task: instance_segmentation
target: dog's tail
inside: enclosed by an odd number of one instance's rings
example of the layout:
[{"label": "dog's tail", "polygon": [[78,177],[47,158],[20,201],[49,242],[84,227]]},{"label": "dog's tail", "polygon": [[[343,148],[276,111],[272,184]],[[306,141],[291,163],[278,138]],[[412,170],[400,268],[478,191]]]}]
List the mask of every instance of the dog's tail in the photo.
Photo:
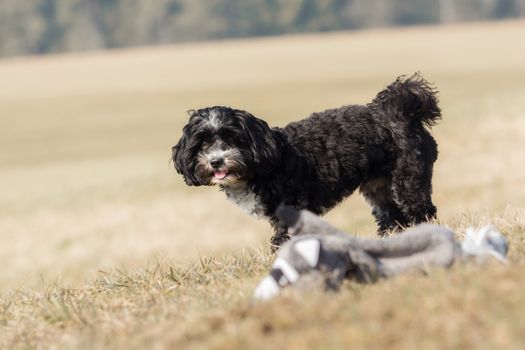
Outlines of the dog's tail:
[{"label": "dog's tail", "polygon": [[385,111],[389,116],[405,121],[418,121],[430,127],[436,124],[441,117],[441,111],[438,105],[437,92],[422,76],[420,72],[418,72],[409,77],[400,76],[391,84],[382,91],[378,93],[372,104],[377,106]]}]

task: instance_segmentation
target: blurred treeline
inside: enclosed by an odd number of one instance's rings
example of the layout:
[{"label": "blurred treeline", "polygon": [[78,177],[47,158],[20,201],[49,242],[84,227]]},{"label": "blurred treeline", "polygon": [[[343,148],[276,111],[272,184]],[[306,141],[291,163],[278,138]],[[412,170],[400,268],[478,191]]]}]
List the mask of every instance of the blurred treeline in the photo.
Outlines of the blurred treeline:
[{"label": "blurred treeline", "polygon": [[0,56],[6,56],[84,50],[167,43],[304,32],[325,31],[371,27],[466,21],[525,16],[525,0],[0,0]]}]

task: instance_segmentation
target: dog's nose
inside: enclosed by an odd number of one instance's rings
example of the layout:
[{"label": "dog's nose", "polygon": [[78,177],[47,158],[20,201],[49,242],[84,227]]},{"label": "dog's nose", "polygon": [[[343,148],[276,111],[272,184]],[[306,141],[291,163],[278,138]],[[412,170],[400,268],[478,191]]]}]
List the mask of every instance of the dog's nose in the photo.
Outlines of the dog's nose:
[{"label": "dog's nose", "polygon": [[212,158],[210,161],[210,165],[214,168],[219,168],[224,162],[223,158]]}]

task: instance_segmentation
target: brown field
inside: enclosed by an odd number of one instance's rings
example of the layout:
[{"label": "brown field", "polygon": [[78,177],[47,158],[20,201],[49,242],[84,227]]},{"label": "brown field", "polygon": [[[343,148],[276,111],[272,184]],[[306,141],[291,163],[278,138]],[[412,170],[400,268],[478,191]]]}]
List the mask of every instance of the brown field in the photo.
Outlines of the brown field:
[{"label": "brown field", "polygon": [[[507,22],[295,36],[4,60],[0,62],[0,267],[0,348],[313,348],[429,348],[523,349],[525,345],[525,70],[525,22]],[[430,277],[407,276],[365,287],[348,282],[340,294],[316,294],[301,296],[291,293],[266,305],[250,305],[250,292],[272,261],[266,245],[271,233],[269,225],[246,216],[214,188],[187,188],[170,165],[171,149],[187,119],[185,110],[215,104],[241,107],[279,127],[314,111],[351,103],[366,103],[395,76],[420,71],[439,88],[443,120],[432,130],[441,150],[434,177],[434,199],[438,207],[439,221],[461,231],[468,226],[494,222],[511,240],[511,266],[458,267],[449,272],[437,272]],[[350,232],[372,236],[376,227],[362,198],[357,194],[326,216],[329,221]]]}]

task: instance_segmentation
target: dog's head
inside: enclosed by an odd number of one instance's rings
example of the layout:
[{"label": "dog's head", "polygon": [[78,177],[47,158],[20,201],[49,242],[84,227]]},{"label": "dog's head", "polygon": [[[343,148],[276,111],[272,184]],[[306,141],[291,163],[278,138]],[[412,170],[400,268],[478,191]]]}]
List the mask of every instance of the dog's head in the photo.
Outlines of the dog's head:
[{"label": "dog's head", "polygon": [[182,136],[178,143],[172,148],[172,158],[177,172],[183,175],[185,182],[189,185],[215,185],[228,186],[240,181],[246,181],[257,175],[266,175],[280,161],[281,143],[266,123],[245,111],[216,106],[189,112],[190,116],[188,124],[184,127]]}]

